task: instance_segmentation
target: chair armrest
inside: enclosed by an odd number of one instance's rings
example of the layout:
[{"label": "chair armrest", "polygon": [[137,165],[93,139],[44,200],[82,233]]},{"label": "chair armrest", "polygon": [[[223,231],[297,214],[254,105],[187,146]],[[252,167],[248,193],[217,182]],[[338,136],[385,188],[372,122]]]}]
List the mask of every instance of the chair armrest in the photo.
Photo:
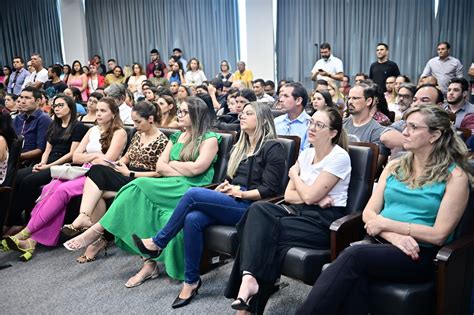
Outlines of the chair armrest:
[{"label": "chair armrest", "polygon": [[468,314],[472,290],[472,286],[474,279],[474,235],[467,235],[441,248],[438,252],[435,261],[437,266],[436,279],[436,292],[437,314]]},{"label": "chair armrest", "polygon": [[9,192],[10,192],[14,189],[12,187],[8,186],[3,186],[5,187],[0,187],[0,193]]},{"label": "chair armrest", "polygon": [[342,250],[350,245],[350,243],[362,239],[364,233],[362,217],[362,212],[357,212],[345,216],[333,222],[330,227],[331,239],[331,261],[335,260],[339,254]]},{"label": "chair armrest", "polygon": [[215,190],[215,188],[220,184],[218,183],[214,183],[207,185],[203,186],[203,188],[214,190]]},{"label": "chair armrest", "polygon": [[271,197],[263,199],[263,201],[266,201],[271,203],[278,204],[282,202],[283,200],[284,202],[284,196],[282,195],[278,195],[280,196]]}]

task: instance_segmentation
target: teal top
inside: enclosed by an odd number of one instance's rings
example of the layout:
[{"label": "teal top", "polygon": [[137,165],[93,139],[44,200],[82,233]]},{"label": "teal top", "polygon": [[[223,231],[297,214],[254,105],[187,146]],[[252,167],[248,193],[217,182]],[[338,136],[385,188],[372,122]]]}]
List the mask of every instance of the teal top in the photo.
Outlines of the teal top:
[{"label": "teal top", "polygon": [[[410,188],[404,183],[400,181],[394,176],[390,175],[387,179],[384,194],[384,207],[380,214],[384,217],[395,221],[418,224],[429,226],[434,226],[438,211],[446,189],[446,182],[438,182],[426,184],[421,187],[415,188]],[[447,238],[446,243],[450,242],[453,237],[453,233]],[[450,172],[454,171],[455,166],[454,164],[449,167]],[[432,246],[431,244],[421,244],[419,245]]]}]

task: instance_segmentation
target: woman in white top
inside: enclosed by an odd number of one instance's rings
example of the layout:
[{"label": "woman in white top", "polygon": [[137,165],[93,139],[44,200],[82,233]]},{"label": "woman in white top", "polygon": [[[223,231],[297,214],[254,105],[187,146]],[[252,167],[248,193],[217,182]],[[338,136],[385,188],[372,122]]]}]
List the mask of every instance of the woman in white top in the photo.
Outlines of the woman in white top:
[{"label": "woman in white top", "polygon": [[256,312],[261,314],[272,291],[275,282],[278,277],[287,251],[292,247],[321,248],[328,248],[330,240],[329,226],[335,220],[344,215],[351,170],[351,164],[347,148],[347,137],[342,125],[342,119],[337,109],[328,107],[318,111],[313,115],[308,128],[308,138],[313,147],[307,149],[301,153],[297,162],[289,171],[290,180],[285,192],[285,204],[277,205],[267,202],[255,202],[237,225],[240,239],[240,246],[226,290],[226,297],[236,299],[231,308],[244,312]]},{"label": "woman in white top", "polygon": [[201,69],[200,61],[196,58],[191,58],[187,66],[187,71],[185,74],[185,80],[187,85],[192,86],[197,86],[201,85],[205,81],[207,81],[207,77]]},{"label": "woman in white top", "polygon": [[142,95],[143,91],[142,90],[142,86],[141,86],[143,81],[146,80],[145,72],[141,64],[137,63],[134,63],[132,67],[132,71],[133,71],[132,75],[128,78],[128,89],[134,94],[138,92],[138,94]]},{"label": "woman in white top", "polygon": [[[26,228],[14,236],[8,237],[6,240],[9,247],[22,253],[21,259],[25,261],[31,259],[37,243],[49,246],[55,246],[58,241],[68,202],[71,198],[82,194],[86,177],[82,176],[70,181],[54,180],[44,187],[39,201],[32,211],[30,220]],[[88,166],[94,164],[111,165],[105,161],[115,161],[119,159],[128,139],[119,115],[119,111],[114,99],[109,97],[103,97],[97,105],[96,126],[90,128],[73,154],[73,163]]]}]

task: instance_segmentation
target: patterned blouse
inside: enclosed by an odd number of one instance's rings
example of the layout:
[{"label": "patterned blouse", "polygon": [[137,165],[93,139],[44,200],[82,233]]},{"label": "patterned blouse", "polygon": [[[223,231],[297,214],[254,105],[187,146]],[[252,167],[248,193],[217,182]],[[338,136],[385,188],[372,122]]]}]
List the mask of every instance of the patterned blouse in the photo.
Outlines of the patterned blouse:
[{"label": "patterned blouse", "polygon": [[129,147],[127,152],[130,160],[130,168],[136,169],[147,170],[155,170],[157,161],[161,154],[164,150],[168,142],[168,138],[162,133],[152,142],[144,146],[141,145],[141,138],[142,134],[137,132],[133,136]]}]

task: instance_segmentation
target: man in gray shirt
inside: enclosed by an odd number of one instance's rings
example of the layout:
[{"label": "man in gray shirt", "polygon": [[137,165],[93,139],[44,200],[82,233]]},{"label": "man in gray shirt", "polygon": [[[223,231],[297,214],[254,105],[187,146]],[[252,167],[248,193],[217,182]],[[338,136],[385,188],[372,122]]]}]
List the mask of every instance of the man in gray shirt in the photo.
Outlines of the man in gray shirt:
[{"label": "man in gray shirt", "polygon": [[439,42],[437,50],[439,56],[433,58],[428,61],[424,69],[420,79],[429,76],[434,76],[437,80],[443,94],[446,95],[449,81],[456,77],[461,79],[463,72],[463,67],[459,60],[451,56],[450,55],[450,44],[447,42]]},{"label": "man in gray shirt", "polygon": [[389,150],[384,146],[380,140],[380,137],[385,128],[372,118],[371,110],[375,103],[376,92],[375,87],[364,83],[360,83],[355,85],[349,92],[348,101],[348,109],[351,116],[344,120],[344,128],[348,134],[350,141],[355,142],[369,142],[377,144],[379,148],[379,157],[378,159],[379,171],[385,163],[389,154]]}]

